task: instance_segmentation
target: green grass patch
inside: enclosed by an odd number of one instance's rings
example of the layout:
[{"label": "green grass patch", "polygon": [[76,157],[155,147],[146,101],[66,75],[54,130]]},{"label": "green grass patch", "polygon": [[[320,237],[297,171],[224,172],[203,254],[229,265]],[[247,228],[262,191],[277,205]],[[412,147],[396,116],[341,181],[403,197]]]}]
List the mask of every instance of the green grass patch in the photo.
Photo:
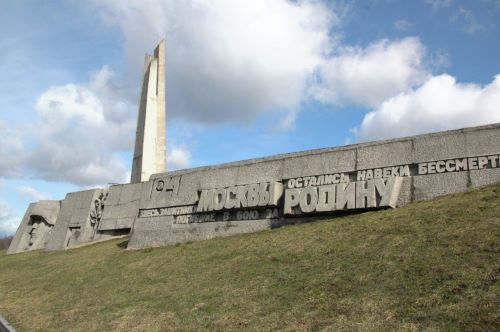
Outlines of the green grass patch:
[{"label": "green grass patch", "polygon": [[168,331],[175,330],[198,331],[287,331],[487,331],[500,330],[500,184],[459,194],[413,204],[399,209],[365,213],[256,233],[166,247],[133,251],[123,251],[123,239],[61,252],[34,252],[0,257],[0,313],[20,331]]}]

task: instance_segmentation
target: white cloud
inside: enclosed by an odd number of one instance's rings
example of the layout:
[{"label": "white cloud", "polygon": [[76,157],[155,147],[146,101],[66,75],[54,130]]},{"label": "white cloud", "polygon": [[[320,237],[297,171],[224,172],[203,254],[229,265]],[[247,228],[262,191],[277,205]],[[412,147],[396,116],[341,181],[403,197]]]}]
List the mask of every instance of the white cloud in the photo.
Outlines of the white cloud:
[{"label": "white cloud", "polygon": [[394,25],[395,29],[401,31],[406,31],[412,28],[413,26],[414,25],[410,22],[406,20],[402,19],[398,20],[394,23]]},{"label": "white cloud", "polygon": [[451,21],[458,25],[462,31],[469,34],[473,34],[476,32],[484,29],[484,26],[479,23],[472,12],[472,11],[466,9],[461,6],[458,11],[451,17]]},{"label": "white cloud", "polygon": [[445,49],[437,49],[431,54],[427,60],[428,64],[429,63],[430,67],[436,70],[441,70],[446,67],[449,67],[451,64],[450,56],[447,50]]},{"label": "white cloud", "polygon": [[18,186],[17,188],[16,186],[16,191],[22,196],[26,197],[34,201],[46,200],[50,198],[48,194],[42,193],[37,190],[36,189],[29,186]]},{"label": "white cloud", "polygon": [[137,115],[137,106],[130,102],[125,90],[116,82],[120,82],[106,66],[95,73],[87,84],[69,84],[51,87],[41,94],[35,104],[35,115],[28,124],[15,128],[8,127],[6,123],[0,121],[0,172],[0,176],[9,177],[31,176],[51,181],[66,181],[83,186],[92,186],[105,184],[109,182],[125,182],[129,179],[126,175],[130,166],[123,163],[120,153],[130,151],[133,143],[132,139]]},{"label": "white cloud", "polygon": [[280,122],[277,123],[277,129],[279,130],[283,130],[285,131],[294,128],[295,122],[296,119],[298,115],[298,111],[296,110],[291,110],[287,112],[286,112],[284,116],[282,117]]},{"label": "white cloud", "polygon": [[[230,121],[248,122],[265,112],[274,112],[282,117],[275,123],[281,129],[292,129],[303,101],[315,100],[334,105],[359,105],[376,109],[366,117],[359,131],[359,137],[365,139],[383,135],[370,125],[385,117],[390,104],[404,97],[412,100],[433,81],[425,65],[426,49],[418,38],[376,41],[365,47],[343,45],[339,34],[335,30],[340,21],[340,10],[318,1],[258,0],[221,0],[217,1],[195,0],[152,0],[140,3],[130,0],[109,0],[94,3],[106,22],[119,27],[124,36],[129,72],[117,78],[106,65],[86,83],[60,85],[49,88],[39,98],[35,107],[39,119],[20,136],[11,135],[6,125],[0,122],[0,131],[8,133],[0,138],[0,176],[12,176],[26,172],[46,180],[71,182],[86,187],[113,182],[128,182],[130,165],[122,160],[121,153],[131,151],[137,113],[137,95],[144,52],[151,49],[163,36],[167,38],[167,86],[169,118],[183,118],[193,127],[193,121],[206,125]],[[189,167],[191,156],[187,147],[174,145],[168,150],[169,168]],[[400,131],[406,135],[410,129],[431,131],[420,125]],[[449,6],[450,1],[434,1],[439,8]],[[438,54],[435,62],[440,66],[447,58]],[[395,28],[408,28],[408,22],[401,20]],[[453,84],[459,95],[465,90],[462,85]],[[390,111],[409,117],[400,105],[399,111]],[[29,151],[21,160],[21,151]]]},{"label": "white cloud", "polygon": [[431,78],[416,90],[398,95],[385,101],[374,111],[367,114],[364,118],[360,127],[357,131],[358,139],[362,141],[405,136],[436,131],[500,122],[500,111],[498,107],[500,103],[500,75],[496,76],[493,82],[485,86],[474,84],[459,84],[454,77],[444,74]]},{"label": "white cloud", "polygon": [[35,107],[45,123],[53,123],[58,125],[50,128],[56,131],[63,129],[74,119],[85,126],[94,127],[98,127],[102,126],[104,122],[103,109],[102,104],[92,91],[85,87],[72,84],[68,84],[63,86],[54,86],[45,91],[38,100]]},{"label": "white cloud", "polygon": [[126,173],[129,165],[124,165],[118,152],[130,150],[132,146],[132,134],[135,127],[136,116],[131,106],[125,98],[119,95],[120,90],[109,86],[113,84],[112,74],[108,68],[104,67],[94,75],[89,83],[81,85],[73,84],[51,87],[41,95],[36,103],[35,110],[40,117],[38,123],[32,128],[30,140],[34,141],[34,148],[28,155],[25,167],[42,179],[56,181],[68,181],[82,186],[97,185],[109,182],[127,182]]},{"label": "white cloud", "polygon": [[379,105],[382,101],[400,92],[409,90],[423,81],[428,75],[423,65],[423,58],[426,50],[418,38],[405,38],[398,41],[381,40],[370,45],[366,48],[352,47],[346,47],[340,51],[339,55],[325,61],[319,73],[320,84],[312,90],[315,97],[324,102],[343,104],[347,103],[371,106]]},{"label": "white cloud", "polygon": [[189,150],[184,146],[180,146],[173,144],[169,146],[167,158],[167,163],[169,170],[173,170],[178,169],[185,168],[189,166],[191,161],[191,154]]},{"label": "white cloud", "polygon": [[[417,38],[406,38],[398,41],[380,40],[366,47],[350,47],[340,43],[341,35],[334,30],[340,23],[345,8],[318,1],[257,0],[253,1],[240,0],[196,1],[154,0],[137,5],[135,1],[110,0],[94,3],[105,21],[120,28],[125,38],[125,47],[130,67],[129,80],[137,82],[144,51],[149,49],[163,37],[167,39],[167,71],[168,111],[170,117],[180,117],[206,125],[237,121],[248,123],[264,112],[278,112],[283,117],[279,122],[281,129],[292,128],[302,101],[313,99],[338,105],[351,104],[375,106],[387,98],[421,83],[428,74],[422,62],[426,50]],[[408,27],[408,22],[403,21],[398,25]]]},{"label": "white cloud", "polygon": [[23,150],[24,145],[22,140],[17,133],[13,130],[6,124],[0,120],[0,176],[6,177],[19,176],[21,169],[22,155],[21,153]]},{"label": "white cloud", "polygon": [[0,236],[4,236],[11,235],[15,233],[20,222],[20,218],[16,216],[12,208],[4,202],[0,200]]},{"label": "white cloud", "polygon": [[426,0],[426,3],[430,5],[431,6],[433,10],[437,10],[445,8],[447,8],[451,5],[452,1],[453,0]]},{"label": "white cloud", "polygon": [[105,2],[97,2],[96,6],[104,10],[103,16],[108,23],[118,25],[124,33],[126,50],[132,67],[140,69],[144,50],[148,50],[164,35],[167,40],[167,88],[169,96],[169,114],[208,124],[215,124],[227,121],[246,121],[254,119],[260,113],[279,108],[292,108],[298,105],[302,99],[308,81],[325,54],[336,42],[329,36],[332,27],[338,23],[339,17],[322,2],[314,1],[261,0],[179,1],[155,1],[141,2],[139,7],[135,1],[110,0]]}]

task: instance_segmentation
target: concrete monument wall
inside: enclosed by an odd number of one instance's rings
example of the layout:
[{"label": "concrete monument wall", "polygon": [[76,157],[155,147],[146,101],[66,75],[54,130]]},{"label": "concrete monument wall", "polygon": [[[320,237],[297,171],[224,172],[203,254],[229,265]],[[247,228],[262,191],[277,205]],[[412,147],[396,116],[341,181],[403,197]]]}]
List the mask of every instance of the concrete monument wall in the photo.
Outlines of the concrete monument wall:
[{"label": "concrete monument wall", "polygon": [[[500,181],[500,124],[489,125],[404,138],[293,153],[218,165],[154,174],[145,182],[111,186],[108,191],[98,189],[68,194],[62,202],[56,221],[45,246],[46,250],[58,250],[130,232],[129,248],[144,248],[259,231],[292,223],[368,210],[399,207],[411,202],[459,192]],[[28,233],[27,228],[22,226],[8,252],[28,251],[18,238]],[[39,205],[35,204],[28,209],[27,216],[32,216],[31,210]]]},{"label": "concrete monument wall", "polygon": [[133,227],[129,248],[157,246],[262,230],[310,217],[329,216],[351,210],[358,211],[388,207],[397,207],[416,201],[456,192],[500,181],[500,124],[491,125],[397,139],[301,152],[245,161],[153,175],[148,183],[143,188],[139,211]]},{"label": "concrete monument wall", "polygon": [[102,206],[105,196],[105,190],[97,189],[71,193],[66,194],[65,199],[61,201],[61,206],[54,229],[52,231],[45,249],[48,250],[59,250],[99,240],[100,236],[98,230],[99,224],[102,214]]},{"label": "concrete monument wall", "polygon": [[148,186],[146,181],[141,183],[137,183],[111,186],[108,192],[108,196],[105,202],[105,209],[103,209],[102,218],[99,230],[102,232],[109,232],[111,233],[116,230],[129,230],[131,229],[140,207],[141,199],[144,188]]},{"label": "concrete monument wall", "polygon": [[60,208],[60,201],[54,201],[44,200],[37,203],[31,203],[28,208],[19,226],[11,244],[7,252],[9,254],[39,249],[43,249],[46,245],[57,219]]}]

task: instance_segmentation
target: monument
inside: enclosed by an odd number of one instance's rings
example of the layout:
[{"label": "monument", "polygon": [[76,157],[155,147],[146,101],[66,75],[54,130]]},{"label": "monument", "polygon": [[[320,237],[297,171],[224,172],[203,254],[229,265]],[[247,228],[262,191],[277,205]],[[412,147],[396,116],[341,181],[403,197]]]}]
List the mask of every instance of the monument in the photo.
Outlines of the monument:
[{"label": "monument", "polygon": [[165,42],[162,40],[154,51],[153,55],[146,55],[145,60],[141,95],[140,100],[134,153],[131,176],[131,183],[147,181],[152,174],[166,172],[166,121],[165,86]]},{"label": "monument", "polygon": [[162,41],[152,56],[146,56],[132,172],[131,183],[70,193],[62,201],[42,201],[30,204],[8,250],[8,254],[37,249],[61,250],[129,234],[128,249],[152,247],[260,231],[289,224],[355,212],[387,208],[396,208],[412,202],[458,192],[500,181],[500,124],[495,124],[403,138],[313,150],[169,172],[165,172],[165,63],[164,46]]}]

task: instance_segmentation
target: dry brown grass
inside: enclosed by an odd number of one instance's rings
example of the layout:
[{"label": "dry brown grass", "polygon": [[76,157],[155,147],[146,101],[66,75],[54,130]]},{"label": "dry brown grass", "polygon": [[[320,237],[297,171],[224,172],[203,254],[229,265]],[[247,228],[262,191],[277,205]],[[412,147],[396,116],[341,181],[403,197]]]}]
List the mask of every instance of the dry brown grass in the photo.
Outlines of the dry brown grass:
[{"label": "dry brown grass", "polygon": [[465,193],[410,205],[400,209],[367,213],[251,234],[168,247],[125,252],[119,247],[120,240],[62,252],[36,252],[0,257],[0,312],[20,331],[242,331],[491,331],[500,328],[500,254],[500,184]]}]

